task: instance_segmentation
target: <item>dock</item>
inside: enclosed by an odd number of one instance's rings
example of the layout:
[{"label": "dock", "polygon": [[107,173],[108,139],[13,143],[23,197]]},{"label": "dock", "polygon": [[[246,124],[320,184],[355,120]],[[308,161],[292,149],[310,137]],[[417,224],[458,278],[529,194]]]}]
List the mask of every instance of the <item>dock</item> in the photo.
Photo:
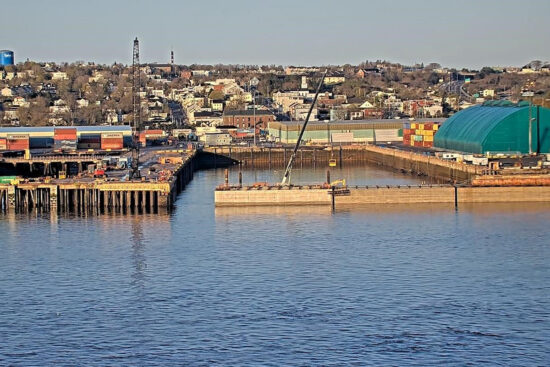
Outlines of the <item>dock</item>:
[{"label": "dock", "polygon": [[499,203],[522,202],[550,202],[550,186],[501,186],[493,187],[438,185],[362,186],[336,187],[325,185],[271,186],[219,186],[215,192],[215,205],[219,207],[242,206],[293,206],[320,205],[336,207],[346,206],[378,204],[450,203],[457,206],[462,203]]},{"label": "dock", "polygon": [[96,161],[99,157],[52,157],[48,160],[42,157],[27,159],[17,158],[17,162],[8,162],[16,164],[25,164],[31,167],[38,163],[50,162],[57,164],[77,163],[81,169],[76,177],[62,178],[42,177],[35,179],[19,179],[7,184],[0,184],[0,210],[22,212],[33,210],[84,213],[116,212],[120,213],[137,212],[146,212],[155,213],[161,210],[170,210],[176,200],[177,196],[192,179],[197,166],[197,151],[187,152],[179,150],[164,150],[146,153],[154,156],[142,169],[142,180],[128,180],[123,170],[113,177],[97,178],[81,175],[86,163]]}]

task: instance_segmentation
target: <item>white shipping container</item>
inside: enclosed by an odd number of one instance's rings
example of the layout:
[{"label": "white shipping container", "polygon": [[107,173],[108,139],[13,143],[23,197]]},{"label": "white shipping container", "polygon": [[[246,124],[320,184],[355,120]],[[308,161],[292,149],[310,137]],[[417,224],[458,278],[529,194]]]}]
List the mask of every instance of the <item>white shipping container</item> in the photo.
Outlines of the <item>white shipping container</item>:
[{"label": "white shipping container", "polygon": [[399,137],[399,130],[397,129],[376,129],[375,132],[375,138],[377,142],[384,142],[401,141],[403,137]]}]

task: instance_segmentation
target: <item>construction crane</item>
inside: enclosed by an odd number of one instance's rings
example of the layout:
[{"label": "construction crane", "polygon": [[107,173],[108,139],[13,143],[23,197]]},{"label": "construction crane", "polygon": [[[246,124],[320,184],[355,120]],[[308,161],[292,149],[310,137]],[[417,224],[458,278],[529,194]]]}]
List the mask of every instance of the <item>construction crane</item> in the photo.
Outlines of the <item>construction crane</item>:
[{"label": "construction crane", "polygon": [[139,168],[140,140],[141,118],[140,87],[141,87],[140,74],[139,49],[139,42],[136,36],[133,45],[132,81],[132,92],[133,114],[133,141],[131,154],[132,158],[129,176],[130,180],[135,179],[140,179],[141,176]]},{"label": "construction crane", "polygon": [[328,68],[327,68],[321,78],[317,87],[315,95],[307,114],[306,119],[302,127],[292,154],[291,155],[282,180],[281,184],[284,185],[290,182],[290,177],[294,160],[296,156],[297,151],[301,143],[302,138],[310,118],[311,114],[316,102],[321,88],[328,71]]}]

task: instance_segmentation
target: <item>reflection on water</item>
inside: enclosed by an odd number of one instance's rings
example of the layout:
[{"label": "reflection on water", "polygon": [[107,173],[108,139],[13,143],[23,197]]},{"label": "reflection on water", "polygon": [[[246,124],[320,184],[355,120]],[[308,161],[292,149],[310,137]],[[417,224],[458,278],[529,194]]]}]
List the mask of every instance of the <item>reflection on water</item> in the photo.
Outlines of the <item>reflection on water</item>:
[{"label": "reflection on water", "polygon": [[145,275],[144,272],[147,267],[146,259],[144,252],[144,238],[140,221],[134,217],[130,219],[131,231],[131,244],[132,248],[133,260],[135,270],[132,276],[133,280],[132,285],[142,291],[144,286],[144,279]]},{"label": "reflection on water", "polygon": [[331,214],[331,207],[328,205],[315,205],[311,206],[253,206],[231,207],[216,207],[215,212],[216,220],[220,217],[225,217],[232,218],[242,216],[259,216],[257,215],[266,216],[278,216],[283,215],[287,216],[308,215],[317,215],[326,216]]},{"label": "reflection on water", "polygon": [[[331,213],[330,206],[214,208],[214,187],[223,181],[223,170],[199,172],[178,199],[172,214],[78,216],[61,214],[8,214],[0,216],[0,366],[124,366],[347,365],[547,365],[550,340],[550,247],[548,241],[550,210],[546,204],[462,204],[455,210],[454,205],[434,204],[353,206]],[[369,168],[342,170],[353,184],[415,183],[412,177]],[[324,180],[325,170],[301,170],[295,171],[295,181]],[[269,171],[245,172],[245,181],[272,180],[276,175]]]}]

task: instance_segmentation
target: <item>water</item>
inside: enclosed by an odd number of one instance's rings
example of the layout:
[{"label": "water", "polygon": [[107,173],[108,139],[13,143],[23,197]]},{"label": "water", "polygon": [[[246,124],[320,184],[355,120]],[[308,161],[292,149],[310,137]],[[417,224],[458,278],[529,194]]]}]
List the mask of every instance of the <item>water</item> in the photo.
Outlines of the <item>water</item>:
[{"label": "water", "polygon": [[[223,170],[198,172],[170,215],[106,216],[7,215],[0,218],[0,366],[269,366],[462,365],[543,366],[550,364],[550,248],[548,239],[549,205],[481,205],[460,207],[458,211],[446,205],[374,206],[331,213],[329,208],[213,208],[213,187],[223,181]],[[372,169],[349,169],[331,176],[347,176],[351,184],[402,183],[419,182],[409,177]],[[292,175],[296,183],[324,179],[325,171],[302,170]],[[272,172],[245,172],[246,182],[273,179]],[[233,170],[230,180],[237,181]]]}]

